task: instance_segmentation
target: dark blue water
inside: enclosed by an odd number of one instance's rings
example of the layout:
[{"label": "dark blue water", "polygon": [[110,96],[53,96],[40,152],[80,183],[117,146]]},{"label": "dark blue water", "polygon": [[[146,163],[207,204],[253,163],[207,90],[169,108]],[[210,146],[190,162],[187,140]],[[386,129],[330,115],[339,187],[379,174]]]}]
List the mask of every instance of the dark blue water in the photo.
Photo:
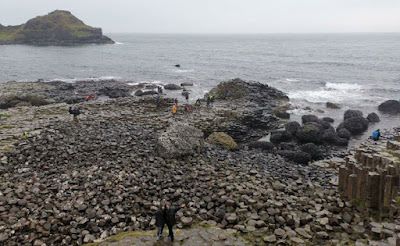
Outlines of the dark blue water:
[{"label": "dark blue water", "polygon": [[[378,104],[388,99],[400,99],[400,34],[331,34],[221,35],[171,35],[109,34],[118,43],[114,45],[91,45],[79,47],[39,47],[15,45],[11,46],[0,46],[0,82],[13,81],[35,81],[39,79],[51,80],[60,79],[72,82],[77,79],[92,78],[115,78],[133,83],[146,82],[167,84],[171,83],[194,82],[194,86],[191,98],[199,97],[221,81],[239,77],[245,80],[253,80],[267,83],[288,93],[295,108],[292,112],[295,116],[311,112],[303,109],[308,106],[313,109],[312,113],[322,116],[333,116],[338,122],[347,108],[361,109],[365,114],[376,110]],[[389,127],[395,124],[400,125],[400,119],[382,115],[383,122],[375,127]],[[327,101],[342,104],[343,110],[331,110],[324,108]],[[180,64],[182,68],[174,68],[174,64]],[[317,108],[325,112],[316,112]]]}]

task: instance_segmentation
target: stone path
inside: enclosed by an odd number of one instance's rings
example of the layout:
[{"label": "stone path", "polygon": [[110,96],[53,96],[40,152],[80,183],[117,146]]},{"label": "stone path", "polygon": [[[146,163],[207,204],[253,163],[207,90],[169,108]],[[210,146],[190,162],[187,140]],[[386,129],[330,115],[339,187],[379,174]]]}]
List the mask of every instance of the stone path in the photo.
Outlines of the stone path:
[{"label": "stone path", "polygon": [[140,246],[153,245],[160,246],[167,245],[198,246],[206,246],[211,245],[216,246],[221,245],[230,245],[234,246],[255,245],[252,243],[246,242],[244,238],[236,234],[236,230],[232,230],[230,229],[224,230],[215,227],[205,228],[199,228],[188,230],[174,229],[175,236],[175,240],[172,244],[167,236],[169,231],[166,226],[163,233],[164,236],[158,242],[156,239],[156,230],[145,232],[128,232],[112,237],[106,241],[99,243],[94,243],[90,245],[109,246],[126,246],[131,245]]}]

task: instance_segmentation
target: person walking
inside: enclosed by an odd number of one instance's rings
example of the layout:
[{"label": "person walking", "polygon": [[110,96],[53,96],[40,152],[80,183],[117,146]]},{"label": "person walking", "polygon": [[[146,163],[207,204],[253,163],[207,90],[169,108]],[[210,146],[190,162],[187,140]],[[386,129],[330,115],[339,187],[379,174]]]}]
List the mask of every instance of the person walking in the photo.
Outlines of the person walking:
[{"label": "person walking", "polygon": [[155,215],[156,219],[157,235],[157,241],[161,239],[160,238],[162,235],[164,226],[165,226],[166,219],[165,204],[166,203],[162,202],[159,207]]},{"label": "person walking", "polygon": [[178,211],[182,208],[186,208],[184,207],[187,205],[183,204],[179,207],[169,207],[171,206],[167,203],[165,207],[166,223],[168,227],[169,233],[169,237],[171,238],[171,242],[175,241],[174,240],[173,227],[176,223],[176,218],[175,218],[177,211]]},{"label": "person walking", "polygon": [[188,103],[189,100],[189,93],[186,93],[185,98]]}]

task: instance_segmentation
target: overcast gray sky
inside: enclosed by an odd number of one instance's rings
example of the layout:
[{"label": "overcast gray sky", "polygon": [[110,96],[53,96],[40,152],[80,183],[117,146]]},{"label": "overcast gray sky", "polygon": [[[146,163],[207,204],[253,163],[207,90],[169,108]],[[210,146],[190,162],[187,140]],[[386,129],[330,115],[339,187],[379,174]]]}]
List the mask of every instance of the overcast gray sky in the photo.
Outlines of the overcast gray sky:
[{"label": "overcast gray sky", "polygon": [[0,23],[4,25],[14,25],[23,23],[34,16],[43,15],[56,9],[62,9],[69,10],[75,15],[89,25],[103,28],[104,32],[169,33],[274,33],[329,32],[400,32],[400,0],[0,0]]}]

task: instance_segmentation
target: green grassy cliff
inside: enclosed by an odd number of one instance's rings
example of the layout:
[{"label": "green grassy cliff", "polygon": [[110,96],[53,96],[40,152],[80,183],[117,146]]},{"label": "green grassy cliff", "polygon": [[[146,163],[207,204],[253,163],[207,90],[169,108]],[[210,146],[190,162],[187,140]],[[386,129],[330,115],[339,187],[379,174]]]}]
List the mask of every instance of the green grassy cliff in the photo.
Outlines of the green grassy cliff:
[{"label": "green grassy cliff", "polygon": [[26,23],[18,26],[7,26],[7,27],[0,25],[0,44],[22,44],[45,45],[68,45],[91,44],[112,44],[115,42],[103,35],[101,29],[88,26],[69,12],[65,11],[57,10],[46,15],[37,17],[30,20]]}]

